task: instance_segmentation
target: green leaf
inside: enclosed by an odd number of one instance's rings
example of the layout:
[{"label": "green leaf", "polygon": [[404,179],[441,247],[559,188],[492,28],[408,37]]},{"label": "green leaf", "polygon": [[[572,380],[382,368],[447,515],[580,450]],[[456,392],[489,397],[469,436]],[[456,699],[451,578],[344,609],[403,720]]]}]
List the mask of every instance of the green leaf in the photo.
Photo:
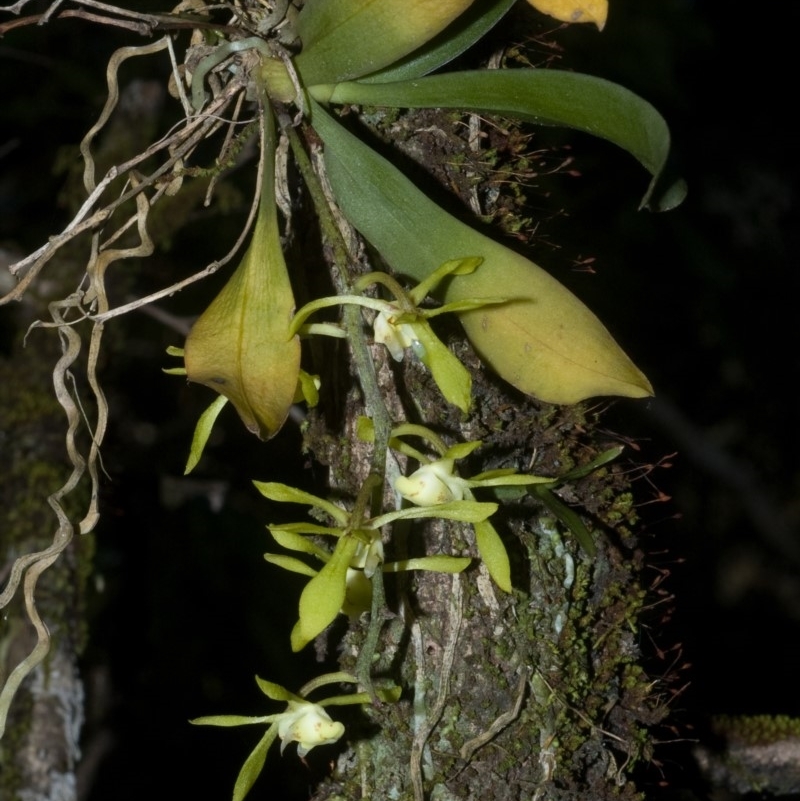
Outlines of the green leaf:
[{"label": "green leaf", "polygon": [[310,580],[302,592],[299,605],[299,619],[291,634],[291,649],[296,652],[300,650],[332,623],[340,611],[345,599],[347,570],[358,546],[358,540],[350,535],[340,538],[330,559],[315,577]]},{"label": "green leaf", "polygon": [[272,724],[248,757],[243,766],[237,778],[233,793],[233,801],[242,801],[250,790],[263,769],[268,751],[277,736],[277,724]]},{"label": "green leaf", "polygon": [[456,72],[387,84],[345,82],[333,87],[314,87],[310,91],[315,99],[331,103],[348,103],[409,108],[448,108],[479,113],[496,114],[538,124],[570,127],[610,141],[631,153],[652,174],[653,179],[641,205],[657,210],[667,210],[679,204],[685,195],[685,184],[681,181],[666,187],[657,187],[670,152],[670,132],[663,118],[650,103],[623,87],[603,79],[577,73],[548,69],[484,70]]},{"label": "green leaf", "polygon": [[587,554],[592,558],[596,553],[596,547],[589,531],[578,514],[563,503],[544,485],[537,485],[530,488],[528,492],[540,500],[551,513],[567,527]]},{"label": "green leaf", "polygon": [[472,4],[473,0],[307,0],[297,19],[296,29],[304,48],[294,60],[299,74],[306,86],[343,80],[366,75],[394,63],[426,43],[446,27]]},{"label": "green leaf", "polygon": [[509,559],[505,546],[493,526],[487,520],[474,525],[477,547],[481,557],[491,577],[500,588],[510,593],[512,590]]},{"label": "green leaf", "polygon": [[271,110],[264,113],[265,135],[262,145],[264,165],[263,186],[257,219],[251,242],[238,268],[211,304],[194,324],[185,342],[185,363],[188,379],[208,386],[226,397],[232,402],[248,430],[265,439],[272,437],[283,425],[293,402],[300,369],[300,343],[298,337],[289,338],[288,330],[295,304],[280,241],[274,185],[275,136]]},{"label": "green leaf", "polygon": [[228,401],[228,398],[223,395],[219,395],[205,411],[201,415],[195,429],[186,466],[183,475],[187,475],[192,471],[199,461],[209,438],[214,424],[221,410]]},{"label": "green leaf", "polygon": [[596,395],[651,396],[653,388],[599,321],[575,296],[538,266],[452,217],[426,197],[395,167],[335,122],[319,105],[313,104],[313,125],[324,140],[327,171],[336,199],[346,217],[377,249],[395,271],[422,280],[444,262],[469,254],[485,258],[475,273],[452,278],[444,295],[446,302],[495,296],[498,285],[516,298],[500,306],[488,306],[458,315],[469,337],[482,359],[506,380],[524,392],[553,403],[571,404]]},{"label": "green leaf", "polygon": [[562,475],[552,479],[553,483],[560,484],[582,478],[590,474],[600,467],[616,459],[624,451],[624,446],[619,445],[609,449],[601,453],[587,464],[573,469]]},{"label": "green leaf", "polygon": [[420,48],[388,67],[364,78],[365,81],[379,83],[412,79],[430,73],[459,56],[480,39],[500,21],[516,0],[478,0],[452,24]]}]

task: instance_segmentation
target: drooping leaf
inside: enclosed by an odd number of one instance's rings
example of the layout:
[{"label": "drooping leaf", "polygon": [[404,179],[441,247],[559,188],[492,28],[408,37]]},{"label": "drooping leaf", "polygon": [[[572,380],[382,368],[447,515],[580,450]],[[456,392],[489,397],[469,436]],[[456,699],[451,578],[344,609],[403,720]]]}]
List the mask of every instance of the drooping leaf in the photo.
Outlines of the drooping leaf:
[{"label": "drooping leaf", "polygon": [[685,184],[664,174],[670,150],[670,133],[665,121],[652,105],[634,93],[614,83],[592,76],[552,69],[505,69],[456,72],[387,84],[344,82],[332,87],[314,86],[310,91],[317,100],[333,103],[349,103],[408,108],[448,108],[481,113],[491,113],[537,124],[570,127],[607,140],[630,152],[654,176],[641,205],[657,210],[667,210],[681,203],[686,193]]},{"label": "drooping leaf", "polygon": [[493,526],[488,521],[484,521],[474,524],[476,539],[476,544],[482,560],[495,583],[506,592],[512,592],[509,558],[504,544]]},{"label": "drooping leaf", "polygon": [[296,652],[302,649],[327,627],[338,615],[345,600],[347,570],[358,546],[358,539],[346,535],[340,539],[330,559],[315,577],[308,582],[301,595],[299,606],[299,619],[291,633],[291,648]]},{"label": "drooping leaf", "polygon": [[284,423],[294,399],[300,368],[300,343],[298,337],[288,338],[288,330],[295,304],[280,241],[274,190],[274,162],[275,140],[271,111],[265,111],[265,120],[263,189],[257,219],[251,243],[241,263],[220,293],[192,327],[185,344],[185,362],[188,379],[211,387],[231,401],[248,429],[263,439],[271,438]]},{"label": "drooping leaf", "polygon": [[455,219],[435,204],[394,166],[335,122],[320,106],[313,104],[313,125],[324,140],[326,166],[333,191],[345,216],[373,244],[396,272],[421,280],[444,262],[467,255],[483,257],[484,261],[473,274],[454,277],[443,295],[446,301],[496,296],[498,286],[515,299],[501,305],[488,306],[458,315],[479,356],[502,377],[521,390],[548,402],[570,404],[597,395],[648,396],[653,391],[647,379],[623,352],[595,315],[561,284],[532,262]]},{"label": "drooping leaf", "polygon": [[297,32],[304,47],[294,61],[299,74],[306,86],[350,79],[370,74],[397,61],[426,43],[453,21],[471,5],[474,0],[307,0],[297,19]]},{"label": "drooping leaf", "polygon": [[600,31],[604,28],[608,14],[608,0],[527,0],[531,5],[539,11],[563,22],[572,23],[594,23]]}]

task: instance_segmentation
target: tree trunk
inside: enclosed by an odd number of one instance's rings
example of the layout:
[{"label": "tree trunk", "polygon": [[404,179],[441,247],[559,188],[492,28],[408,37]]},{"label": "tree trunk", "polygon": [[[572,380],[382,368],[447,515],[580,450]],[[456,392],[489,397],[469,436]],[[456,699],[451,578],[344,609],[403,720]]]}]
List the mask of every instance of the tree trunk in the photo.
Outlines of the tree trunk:
[{"label": "tree trunk", "polygon": [[[85,639],[83,590],[94,545],[90,536],[72,541],[60,559],[41,575],[35,590],[35,605],[51,635],[51,648],[46,660],[38,665],[22,685],[13,702],[0,745],[0,797],[8,801],[70,801],[77,797],[75,769],[79,755],[79,738],[83,717],[83,686],[78,673],[77,660]],[[4,514],[0,550],[4,557],[2,584],[6,584],[13,561],[21,555],[40,552],[52,544],[56,520],[44,500],[62,485],[69,474],[65,464],[63,411],[52,395],[50,368],[57,357],[53,352],[53,338],[33,331],[24,350],[18,342],[8,358],[0,358],[0,429],[3,441],[2,475],[0,479],[0,506]],[[36,646],[36,635],[19,596],[4,613],[0,647],[0,685]]]},{"label": "tree trunk", "polygon": [[[579,509],[598,551],[589,557],[564,525],[529,495],[502,505],[498,527],[511,556],[514,592],[508,596],[493,583],[482,564],[458,576],[423,571],[386,578],[389,610],[381,635],[373,675],[388,678],[404,687],[400,703],[373,708],[347,725],[354,746],[340,755],[334,775],[319,788],[314,799],[388,798],[441,801],[452,799],[595,799],[640,797],[630,771],[651,756],[647,726],[664,717],[652,684],[640,666],[637,623],[645,598],[638,577],[642,562],[631,528],[637,521],[621,466],[602,468],[563,489],[562,498]],[[461,441],[481,439],[483,446],[471,456],[467,475],[501,467],[555,476],[592,459],[615,442],[597,432],[598,420],[580,407],[555,407],[526,400],[484,370],[466,345],[457,345],[460,357],[472,368],[476,411],[464,420],[444,404],[423,367],[413,363],[398,369],[376,350],[381,386],[391,392],[389,408],[404,407],[440,433]],[[355,419],[364,412],[358,392],[349,392],[345,433],[333,448],[320,420],[311,426],[308,444],[331,469],[332,481],[353,493],[369,472],[369,449],[352,449],[351,478],[341,486],[342,444],[355,442]],[[409,554],[445,553],[476,555],[471,527],[448,521],[416,522],[407,540]],[[339,662],[352,671],[364,638],[365,620],[349,630]]]}]

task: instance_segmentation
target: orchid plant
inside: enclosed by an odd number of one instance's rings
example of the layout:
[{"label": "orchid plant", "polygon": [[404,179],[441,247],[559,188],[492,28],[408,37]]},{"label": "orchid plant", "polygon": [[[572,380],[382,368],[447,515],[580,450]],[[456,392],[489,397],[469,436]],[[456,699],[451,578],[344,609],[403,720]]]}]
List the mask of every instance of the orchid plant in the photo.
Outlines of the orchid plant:
[{"label": "orchid plant", "polygon": [[[200,717],[192,720],[191,724],[225,727],[268,725],[266,731],[243,764],[234,786],[233,801],[241,801],[247,794],[262,771],[270,748],[277,738],[281,741],[281,755],[290,743],[297,743],[297,754],[304,758],[314,747],[333,744],[341,738],[345,731],[344,725],[331,719],[325,707],[371,703],[372,697],[367,691],[329,697],[317,702],[308,701],[307,696],[321,687],[332,684],[356,683],[355,676],[342,672],[320,675],[307,683],[295,694],[275,683],[256,677],[256,683],[264,695],[271,700],[287,703],[285,711],[262,716],[217,715]],[[381,701],[389,703],[397,701],[400,696],[400,687],[390,686],[376,689],[376,695]]]},{"label": "orchid plant", "polygon": [[[218,393],[196,426],[185,472],[195,469],[222,409],[230,403],[249,432],[266,441],[281,430],[294,403],[325,404],[327,388],[302,368],[304,335],[323,334],[347,338],[366,412],[357,433],[374,447],[367,477],[356,477],[353,503],[341,504],[278,482],[253,482],[269,502],[300,504],[321,519],[268,525],[273,541],[294,555],[266,553],[268,563],[307,577],[290,641],[297,652],[323,633],[341,613],[357,618],[380,602],[383,574],[415,570],[452,574],[455,583],[472,561],[465,553],[427,553],[395,560],[397,523],[429,519],[472,525],[476,551],[496,585],[513,601],[509,554],[490,518],[498,511],[501,492],[531,493],[573,531],[590,557],[596,547],[579,518],[555,494],[556,487],[602,466],[620,451],[611,449],[577,470],[549,478],[502,468],[463,476],[459,466],[483,444],[449,432],[441,437],[398,402],[391,409],[380,387],[365,330],[399,362],[412,353],[427,367],[444,399],[466,417],[474,407],[470,371],[433,330],[436,316],[455,315],[481,362],[521,393],[551,404],[572,404],[596,396],[648,397],[652,385],[589,309],[541,267],[435,204],[399,167],[375,148],[358,108],[442,109],[589,132],[628,151],[652,176],[641,205],[659,211],[679,204],[686,189],[667,172],[670,139],[666,123],[649,103],[624,88],[591,76],[552,69],[449,69],[453,62],[486,35],[511,8],[515,0],[270,0],[206,5],[202,0],[178,6],[171,15],[144,15],[152,27],[195,28],[180,66],[170,37],[143,49],[147,54],[169,50],[174,64],[172,88],[183,104],[187,123],[129,166],[124,200],[135,200],[140,246],[126,251],[107,247],[128,225],[100,244],[100,232],[122,200],[110,200],[84,227],[97,229],[86,290],[53,307],[65,354],[57,384],[70,419],[68,447],[76,475],[51,500],[71,492],[87,464],[76,447],[77,410],[64,378],[78,353],[73,323],[62,316],[62,305],[93,325],[89,375],[99,412],[88,463],[95,491],[107,407],[93,372],[104,324],[121,311],[110,309],[103,278],[113,259],[149,255],[153,247],[145,223],[153,202],[179,187],[192,170],[187,164],[205,135],[218,131],[227,115],[234,120],[216,166],[221,173],[250,134],[231,144],[242,107],[253,108],[260,156],[249,243],[220,292],[193,324],[183,346],[168,349],[184,363],[168,370]],[[260,773],[273,742],[295,743],[302,758],[313,748],[338,742],[345,729],[326,712],[329,706],[398,701],[401,688],[375,689],[371,672],[382,615],[371,614],[355,676],[338,672],[315,679],[295,694],[274,683],[256,679],[267,698],[287,704],[282,712],[253,717],[224,715],[197,718],[196,725],[267,727],[236,780],[234,801],[244,798]],[[320,224],[336,295],[313,299],[295,313],[298,280],[287,256],[294,204],[287,173],[290,151]],[[86,215],[118,175],[96,182],[92,143],[119,98],[116,71],[128,48],[109,65],[109,104],[80,147],[85,163]],[[532,4],[563,20],[605,23],[606,0],[531,0]],[[48,649],[31,595],[25,600],[40,640],[0,696],[0,733],[11,696]],[[411,764],[415,801],[422,801],[422,753],[445,704],[438,699],[429,724],[415,717]],[[21,281],[4,299],[17,299],[64,242],[64,235],[17,266]],[[10,599],[29,564],[49,566],[68,544],[71,533],[55,543],[62,550],[35,555],[11,572]],[[357,683],[366,690],[313,703],[307,696],[321,685]],[[170,157],[145,179],[134,168],[164,149]],[[341,305],[341,323],[308,323],[313,313]],[[387,485],[387,456],[411,468]],[[444,653],[452,660],[460,624],[454,622]],[[424,705],[425,690],[417,687],[413,715]],[[352,244],[358,236],[372,248],[369,257]],[[80,531],[90,531],[97,515],[91,512]],[[505,714],[487,729],[488,743]],[[443,675],[438,692],[444,700],[448,682]],[[475,499],[479,493],[493,493],[492,502]],[[224,266],[218,260],[204,274]]]}]

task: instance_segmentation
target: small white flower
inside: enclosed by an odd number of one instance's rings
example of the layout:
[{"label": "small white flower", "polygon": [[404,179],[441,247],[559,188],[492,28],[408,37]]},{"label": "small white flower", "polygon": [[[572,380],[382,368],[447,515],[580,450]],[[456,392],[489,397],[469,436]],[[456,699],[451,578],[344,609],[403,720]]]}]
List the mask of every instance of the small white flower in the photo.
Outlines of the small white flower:
[{"label": "small white flower", "polygon": [[405,498],[416,505],[426,507],[464,499],[465,484],[464,480],[453,474],[454,464],[454,459],[441,459],[423,466],[407,477],[399,476],[393,484],[397,492]]},{"label": "small white flower", "polygon": [[381,311],[376,315],[373,325],[375,342],[386,346],[395,361],[402,361],[405,349],[411,347],[417,339],[413,327],[407,323],[398,324],[394,322],[397,311]]},{"label": "small white flower", "polygon": [[303,758],[314,746],[331,744],[335,742],[343,735],[345,728],[342,723],[333,721],[321,705],[305,702],[289,701],[287,712],[283,714],[278,722],[278,735],[282,742],[281,747],[281,754],[290,742],[298,742],[298,755]]}]

